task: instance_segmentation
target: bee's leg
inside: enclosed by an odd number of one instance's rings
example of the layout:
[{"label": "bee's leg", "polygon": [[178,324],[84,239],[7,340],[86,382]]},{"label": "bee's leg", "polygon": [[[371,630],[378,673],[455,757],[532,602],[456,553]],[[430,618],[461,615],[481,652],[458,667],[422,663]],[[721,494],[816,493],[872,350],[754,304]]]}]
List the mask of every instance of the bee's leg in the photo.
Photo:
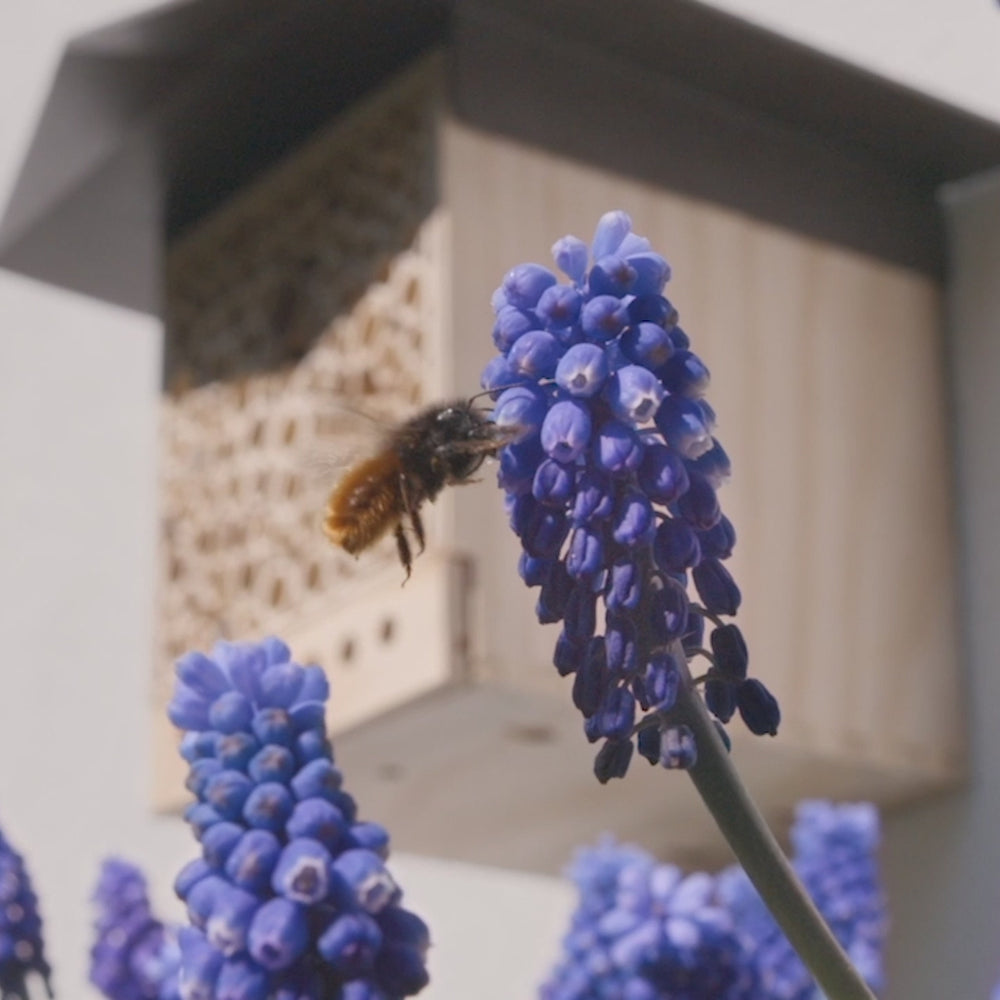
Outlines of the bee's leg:
[{"label": "bee's leg", "polygon": [[399,557],[406,574],[403,582],[403,586],[410,577],[412,565],[412,555],[409,543],[403,529],[402,522],[396,524],[394,533]]},{"label": "bee's leg", "polygon": [[418,509],[414,509],[409,512],[410,520],[414,534],[419,545],[419,552],[422,553],[425,549],[425,533],[421,518]]}]

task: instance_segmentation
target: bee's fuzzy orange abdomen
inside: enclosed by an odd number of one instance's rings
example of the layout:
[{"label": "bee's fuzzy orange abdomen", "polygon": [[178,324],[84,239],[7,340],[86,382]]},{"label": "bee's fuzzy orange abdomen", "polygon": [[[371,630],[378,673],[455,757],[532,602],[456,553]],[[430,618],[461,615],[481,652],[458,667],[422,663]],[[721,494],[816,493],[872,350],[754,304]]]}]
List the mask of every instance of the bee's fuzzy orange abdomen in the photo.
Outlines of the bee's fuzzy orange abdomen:
[{"label": "bee's fuzzy orange abdomen", "polygon": [[352,555],[360,553],[397,524],[404,512],[400,486],[401,471],[398,456],[395,452],[387,450],[351,468],[330,495],[323,527],[326,535],[331,541]]}]

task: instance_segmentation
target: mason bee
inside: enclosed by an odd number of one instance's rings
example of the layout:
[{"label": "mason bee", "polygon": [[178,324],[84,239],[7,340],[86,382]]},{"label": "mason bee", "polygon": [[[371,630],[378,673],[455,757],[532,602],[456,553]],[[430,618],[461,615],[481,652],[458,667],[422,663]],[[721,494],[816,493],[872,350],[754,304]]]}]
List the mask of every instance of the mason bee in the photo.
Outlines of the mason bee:
[{"label": "mason bee", "polygon": [[348,469],[329,497],[323,528],[328,540],[355,556],[393,529],[400,561],[409,579],[413,557],[403,523],[406,518],[422,553],[426,544],[420,509],[424,502],[434,500],[445,486],[467,483],[488,456],[495,456],[510,439],[510,434],[489,421],[482,410],[472,406],[475,398],[431,405],[388,432],[379,451]]}]

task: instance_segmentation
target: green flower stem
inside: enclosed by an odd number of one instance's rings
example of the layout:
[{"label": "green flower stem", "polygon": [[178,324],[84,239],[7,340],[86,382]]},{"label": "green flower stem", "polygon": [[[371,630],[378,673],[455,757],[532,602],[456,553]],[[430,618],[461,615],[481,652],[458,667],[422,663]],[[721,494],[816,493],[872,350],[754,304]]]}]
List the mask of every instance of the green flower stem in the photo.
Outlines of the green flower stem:
[{"label": "green flower stem", "polygon": [[687,723],[694,735],[698,753],[696,765],[688,771],[695,786],[740,863],[786,936],[829,1000],[875,1000],[874,995],[857,972],[804,889],[742,782],[700,696],[690,685],[690,678],[686,677],[669,721]]}]

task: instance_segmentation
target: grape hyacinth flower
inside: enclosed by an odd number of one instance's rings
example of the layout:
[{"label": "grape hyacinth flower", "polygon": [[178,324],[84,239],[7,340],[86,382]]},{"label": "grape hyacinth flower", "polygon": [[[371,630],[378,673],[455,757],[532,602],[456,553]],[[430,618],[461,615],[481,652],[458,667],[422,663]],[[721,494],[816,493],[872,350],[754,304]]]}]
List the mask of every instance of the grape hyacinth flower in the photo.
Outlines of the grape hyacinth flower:
[{"label": "grape hyacinth flower", "polygon": [[177,979],[179,956],[175,928],[169,928],[152,914],[145,877],[137,867],[121,859],[111,858],[103,861],[97,885],[92,897],[97,913],[95,921],[96,940],[91,950],[90,981],[110,1000],[173,1000],[177,995]]},{"label": "grape hyacinth flower", "polygon": [[761,991],[755,966],[745,953],[730,913],[715,899],[716,880],[703,872],[685,875],[673,865],[661,864],[639,847],[617,844],[609,838],[597,846],[579,851],[568,873],[579,889],[579,901],[563,943],[563,956],[540,991],[540,1000],[591,1000],[597,998],[636,1000],[753,1000],[769,994]]},{"label": "grape hyacinth flower", "polygon": [[324,724],[329,685],[321,668],[293,663],[287,645],[272,637],[255,644],[218,643],[211,655],[188,654],[176,663],[177,684],[167,714],[184,733],[180,751],[190,766],[187,786],[197,798],[185,815],[201,845],[202,855],[182,870],[174,883],[194,925],[180,930],[180,1000],[395,1000],[418,993],[428,982],[425,960],[430,938],[424,921],[401,906],[401,891],[385,866],[390,840],[384,827],[358,819],[356,802],[343,788]]},{"label": "grape hyacinth flower", "polygon": [[[590,247],[569,235],[553,246],[554,260],[568,281],[536,263],[513,267],[494,295],[494,342],[500,353],[484,370],[481,384],[495,399],[494,420],[515,436],[500,456],[499,483],[505,492],[510,524],[523,544],[519,572],[527,585],[540,588],[536,611],[541,623],[562,623],[552,659],[560,675],[573,675],[572,700],[584,716],[587,739],[603,742],[594,766],[601,782],[626,774],[637,738],[640,755],[669,767],[691,767],[699,752],[690,726],[672,716],[680,686],[704,682],[704,702],[721,725],[738,712],[754,734],[776,734],[780,716],[777,702],[759,680],[747,677],[748,650],[737,625],[723,620],[736,615],[742,595],[725,565],[735,542],[734,528],[719,507],[717,491],[729,474],[729,458],[713,434],[716,416],[704,397],[710,373],[692,349],[672,304],[661,294],[670,268],[645,238],[633,234],[629,215],[618,210],[602,216]],[[686,660],[703,654],[711,665],[703,677],[692,683]],[[688,585],[692,582],[702,604],[689,602]],[[706,627],[711,649],[703,648]]]},{"label": "grape hyacinth flower", "polygon": [[45,958],[42,934],[42,923],[38,909],[38,901],[22,858],[0,832],[0,1000],[29,1000],[28,981],[34,974],[41,978],[48,994],[52,996],[50,981],[51,970]]},{"label": "grape hyacinth flower", "polygon": [[[875,806],[865,803],[839,805],[822,801],[800,802],[791,835],[794,852],[794,868],[858,971],[875,993],[884,988],[883,957],[888,926],[885,895],[881,885],[876,854],[879,841],[879,819]],[[764,994],[777,1000],[822,1000],[824,995],[775,922],[742,869],[735,866],[720,875],[720,897],[732,913],[744,949],[756,967]]]}]

